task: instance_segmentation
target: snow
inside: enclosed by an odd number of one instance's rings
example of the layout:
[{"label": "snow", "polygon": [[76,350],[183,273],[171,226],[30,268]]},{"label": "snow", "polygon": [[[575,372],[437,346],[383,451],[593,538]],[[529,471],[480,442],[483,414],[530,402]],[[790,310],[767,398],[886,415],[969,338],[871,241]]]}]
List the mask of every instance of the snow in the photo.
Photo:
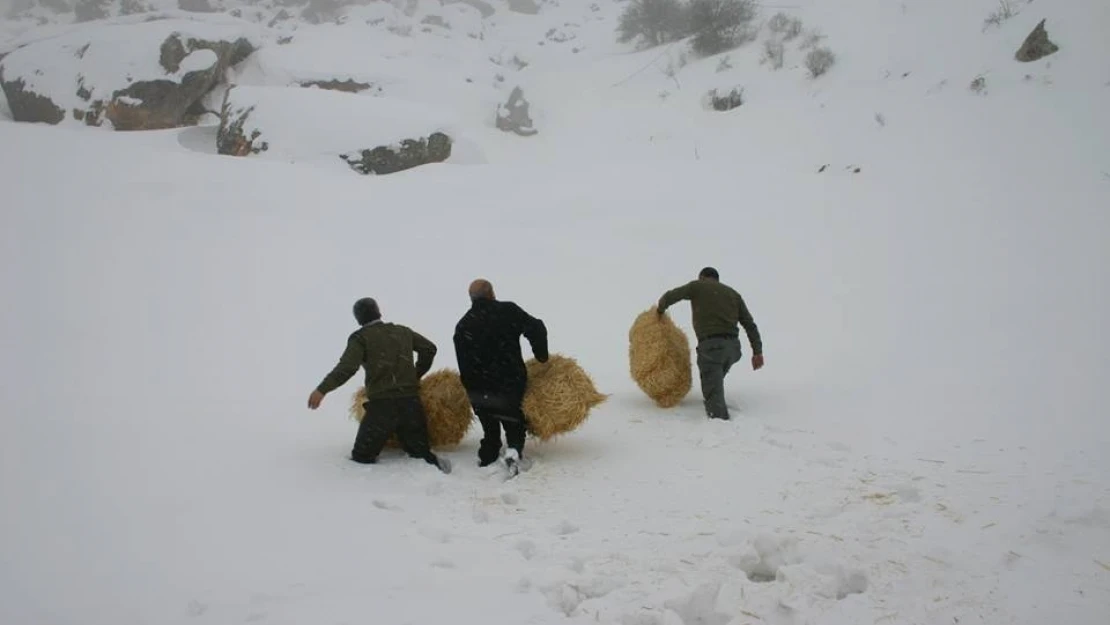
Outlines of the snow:
[{"label": "snow", "polygon": [[180,65],[177,73],[182,76],[198,71],[204,71],[210,69],[218,63],[218,57],[214,51],[206,49],[200,49],[192,52],[185,56]]},{"label": "snow", "polygon": [[[0,397],[0,623],[414,623],[486,620],[542,624],[692,625],[917,623],[1105,625],[1110,609],[1110,433],[1104,390],[1110,375],[1110,279],[1110,73],[1110,6],[1090,0],[1030,4],[999,29],[980,30],[993,1],[817,2],[798,3],[806,28],[821,28],[839,60],[826,77],[809,79],[793,46],[780,72],[758,65],[764,39],[722,56],[681,64],[681,46],[632,53],[611,42],[619,5],[544,4],[540,16],[509,13],[499,1],[478,42],[456,31],[395,36],[383,24],[297,25],[292,43],[266,45],[235,77],[275,150],[258,158],[213,157],[213,128],[128,133],[0,122],[5,198],[0,214]],[[547,444],[529,440],[521,474],[506,482],[501,467],[477,468],[478,424],[455,450],[451,475],[393,452],[371,467],[346,460],[356,427],[345,414],[357,377],[310,413],[304,400],[343,350],[357,297],[378,297],[386,319],[412,326],[438,343],[435,368],[455,366],[450,332],[467,307],[465,286],[477,276],[548,324],[552,351],[577,358],[609,398],[580,430]],[[746,357],[725,382],[733,421],[705,420],[697,387],[675,410],[656,409],[628,377],[627,331],[636,315],[707,264],[743,294],[764,336],[767,366],[752,373]],[[372,178],[312,164],[352,140],[376,141],[433,125],[453,128],[477,157]],[[493,129],[492,114],[519,80],[540,134],[524,138]],[[382,97],[286,87],[304,78],[370,78],[395,77]],[[1061,52],[1035,64],[1017,64],[1012,52],[1041,16]],[[707,90],[743,85],[746,104],[725,114],[704,109]],[[547,29],[580,23],[574,42],[538,45]],[[488,60],[515,54],[532,63],[517,73]],[[692,337],[688,305],[671,311]],[[982,74],[986,95],[967,89]]]},{"label": "snow", "polygon": [[310,159],[329,155],[328,163],[339,163],[337,156],[355,151],[398,144],[401,140],[425,138],[436,132],[445,132],[449,137],[463,139],[451,114],[416,103],[393,99],[370,97],[317,88],[237,86],[229,91],[228,106],[235,116],[239,111],[248,111],[242,128],[244,136],[251,137],[256,130],[260,135],[256,142],[265,142],[269,146],[262,156],[284,159]]}]

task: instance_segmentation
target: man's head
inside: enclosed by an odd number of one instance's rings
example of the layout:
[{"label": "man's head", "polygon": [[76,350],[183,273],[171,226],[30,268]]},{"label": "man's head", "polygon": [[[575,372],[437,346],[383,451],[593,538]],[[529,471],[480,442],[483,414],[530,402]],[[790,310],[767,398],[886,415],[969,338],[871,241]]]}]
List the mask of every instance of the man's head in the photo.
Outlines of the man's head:
[{"label": "man's head", "polygon": [[496,299],[492,284],[488,280],[482,279],[475,279],[470,285],[468,291],[470,298],[475,301],[480,300],[494,300]]},{"label": "man's head", "polygon": [[373,298],[365,297],[356,301],[353,307],[353,313],[358,323],[362,325],[375,321],[381,318],[380,310],[377,302]]},{"label": "man's head", "polygon": [[706,279],[719,280],[719,274],[715,268],[711,267],[705,267],[700,271],[699,275],[699,279]]}]

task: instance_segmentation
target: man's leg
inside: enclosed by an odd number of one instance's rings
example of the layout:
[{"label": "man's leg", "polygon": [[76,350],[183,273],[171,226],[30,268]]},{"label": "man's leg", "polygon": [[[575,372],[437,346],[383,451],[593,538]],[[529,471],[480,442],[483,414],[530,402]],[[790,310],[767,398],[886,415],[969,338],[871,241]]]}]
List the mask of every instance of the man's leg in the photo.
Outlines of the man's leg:
[{"label": "man's leg", "polygon": [[724,377],[730,351],[724,339],[709,339],[697,344],[697,360],[705,409],[709,418],[729,419],[728,409],[724,397]]},{"label": "man's leg", "polygon": [[522,410],[518,409],[514,415],[511,415],[511,419],[505,419],[502,425],[505,431],[507,446],[517,452],[518,458],[523,458],[523,450],[525,442],[527,430],[526,418]]},{"label": "man's leg", "polygon": [[446,473],[450,473],[451,467],[446,458],[440,458],[431,450],[428,437],[427,416],[418,397],[398,400],[400,407],[400,417],[397,428],[398,437],[403,449],[410,457],[423,459],[428,463],[436,466]]},{"label": "man's leg", "polygon": [[359,425],[351,455],[352,460],[366,464],[375,463],[386,442],[397,426],[398,418],[397,407],[395,403],[389,400],[372,400],[364,404],[365,414]]},{"label": "man's leg", "polygon": [[727,342],[727,359],[724,366],[724,374],[727,376],[733,365],[737,364],[742,358],[742,345],[739,339],[729,339]]},{"label": "man's leg", "polygon": [[478,454],[480,466],[487,466],[498,460],[501,446],[501,421],[497,416],[480,409],[476,413],[483,429],[483,433]]}]

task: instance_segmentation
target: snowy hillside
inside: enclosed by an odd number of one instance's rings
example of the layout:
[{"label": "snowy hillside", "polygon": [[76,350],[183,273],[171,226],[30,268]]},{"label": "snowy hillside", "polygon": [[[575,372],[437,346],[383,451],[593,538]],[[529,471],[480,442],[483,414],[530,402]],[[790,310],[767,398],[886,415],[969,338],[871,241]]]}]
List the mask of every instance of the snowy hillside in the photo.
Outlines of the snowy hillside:
[{"label": "snowy hillside", "polygon": [[[536,13],[491,0],[484,3],[377,2],[342,10],[337,20],[280,19],[278,5],[221,5],[239,15],[189,13],[153,2],[160,15],[250,32],[255,50],[204,97],[209,113],[232,84],[276,148],[243,157],[217,155],[217,116],[183,128],[118,133],[68,118],[56,126],[15,122],[0,102],[0,289],[6,294],[0,315],[0,624],[456,623],[671,625],[1104,624],[1110,619],[1110,429],[1106,403],[1110,341],[1103,327],[1110,310],[1110,5],[1093,0],[1015,3],[1016,16],[985,28],[994,1],[797,2],[803,32],[784,44],[781,69],[765,59],[775,7],[759,14],[756,38],[733,51],[698,59],[683,41],[641,51],[614,41],[622,2],[540,2]],[[434,368],[456,367],[450,333],[467,306],[466,285],[478,276],[547,323],[552,351],[577,358],[609,398],[581,429],[549,443],[527,443],[535,466],[512,481],[476,463],[479,427],[447,455],[456,467],[450,476],[388,451],[374,467],[347,461],[355,428],[346,411],[357,377],[310,412],[304,400],[343,351],[357,297],[378,297],[386,319],[419,329],[440,347]],[[733,421],[708,422],[697,387],[676,409],[659,410],[629,380],[627,332],[635,316],[709,264],[744,295],[764,336],[767,366],[754,373],[746,356],[726,381]],[[27,76],[81,60],[52,56],[37,67],[30,43],[50,51],[146,21],[146,13],[83,23],[37,2],[3,25],[1,47]],[[449,160],[387,175],[362,177],[337,161],[340,151],[436,130],[458,137]],[[497,129],[495,112],[517,85],[524,90],[538,134],[524,137]],[[1041,18],[1059,51],[1032,64],[1014,61],[1015,51]],[[816,29],[837,60],[825,75],[808,76],[801,47]],[[744,105],[725,113],[707,107],[707,94],[743,89]],[[94,68],[118,82],[122,59]],[[689,306],[672,310],[691,337]],[[358,92],[317,91],[333,81]]]}]

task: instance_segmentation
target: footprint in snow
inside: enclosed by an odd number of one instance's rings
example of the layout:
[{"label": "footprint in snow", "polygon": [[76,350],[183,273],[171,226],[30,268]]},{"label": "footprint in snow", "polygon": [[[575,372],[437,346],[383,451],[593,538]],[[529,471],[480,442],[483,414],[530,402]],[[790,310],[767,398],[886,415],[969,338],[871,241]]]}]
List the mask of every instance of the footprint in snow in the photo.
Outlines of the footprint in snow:
[{"label": "footprint in snow", "polygon": [[443,569],[455,569],[456,567],[455,563],[449,560],[445,559],[440,559],[432,562],[432,568]]},{"label": "footprint in snow", "polygon": [[383,500],[376,499],[371,503],[377,508],[382,510],[393,511],[401,511],[401,508],[393,505]]},{"label": "footprint in snow", "polygon": [[450,542],[451,536],[448,532],[441,530],[429,528],[420,529],[420,534],[429,539],[435,542],[443,544]]},{"label": "footprint in snow", "polygon": [[208,609],[207,605],[196,600],[191,600],[188,604],[186,610],[188,616],[196,618],[203,615]]},{"label": "footprint in snow", "polygon": [[517,505],[519,502],[519,497],[513,493],[506,492],[499,495],[502,502],[508,505]]},{"label": "footprint in snow", "polygon": [[529,540],[521,540],[516,543],[515,548],[522,556],[526,560],[531,560],[535,557],[537,550],[535,543]]},{"label": "footprint in snow", "polygon": [[553,533],[560,536],[570,535],[579,531],[579,527],[565,520],[553,528]]}]

